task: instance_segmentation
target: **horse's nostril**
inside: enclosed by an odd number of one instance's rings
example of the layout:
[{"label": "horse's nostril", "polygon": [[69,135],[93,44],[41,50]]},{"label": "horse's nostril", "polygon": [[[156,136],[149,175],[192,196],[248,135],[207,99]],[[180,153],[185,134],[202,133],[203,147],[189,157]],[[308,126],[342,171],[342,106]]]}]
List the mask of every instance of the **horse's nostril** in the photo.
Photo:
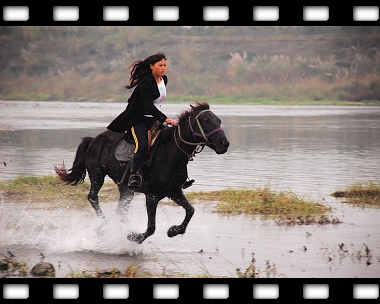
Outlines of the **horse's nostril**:
[{"label": "horse's nostril", "polygon": [[221,145],[219,146],[223,146],[227,148],[229,146],[229,142],[224,140],[220,140],[219,144]]}]

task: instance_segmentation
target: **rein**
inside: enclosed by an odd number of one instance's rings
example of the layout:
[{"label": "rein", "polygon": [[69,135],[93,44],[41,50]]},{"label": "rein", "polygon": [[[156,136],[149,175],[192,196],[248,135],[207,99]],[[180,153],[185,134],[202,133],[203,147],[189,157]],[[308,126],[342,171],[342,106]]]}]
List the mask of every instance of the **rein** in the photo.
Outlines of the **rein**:
[{"label": "rein", "polygon": [[205,133],[200,123],[198,117],[205,112],[211,112],[211,110],[205,109],[207,110],[200,111],[195,118],[201,133],[199,133],[195,132],[191,124],[191,116],[189,116],[188,123],[191,131],[194,138],[197,136],[200,137],[204,137],[202,138],[206,141],[196,142],[189,142],[183,139],[181,135],[179,123],[177,126],[177,131],[178,135],[182,142],[189,145],[194,145],[196,146],[191,154],[189,154],[182,149],[179,145],[176,138],[175,133],[176,132],[173,133],[175,142],[178,148],[188,156],[188,161],[192,161],[196,154],[201,152],[206,144],[208,145],[209,143],[208,137],[215,133],[223,130],[222,128],[218,128],[206,134]]},{"label": "rein", "polygon": [[195,119],[201,132],[201,134],[194,131],[191,124],[190,120],[190,116],[189,115],[189,120],[188,122],[191,130],[193,134],[193,136],[203,137],[206,141],[207,145],[209,143],[208,141],[208,137],[215,133],[223,130],[222,128],[218,128],[212,131],[207,134],[205,134],[201,125],[198,119],[200,115],[204,112],[208,111],[212,111],[210,110],[204,110],[200,112],[199,112]]}]

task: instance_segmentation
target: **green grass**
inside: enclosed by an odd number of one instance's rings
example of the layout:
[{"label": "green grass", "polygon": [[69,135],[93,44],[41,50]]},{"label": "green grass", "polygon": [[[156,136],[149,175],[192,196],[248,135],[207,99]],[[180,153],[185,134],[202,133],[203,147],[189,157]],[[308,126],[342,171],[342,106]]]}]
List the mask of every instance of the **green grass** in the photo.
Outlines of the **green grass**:
[{"label": "green grass", "polygon": [[319,203],[308,201],[298,198],[295,194],[290,191],[284,192],[273,192],[267,187],[251,189],[227,189],[219,191],[188,193],[186,197],[190,200],[209,201],[217,201],[217,212],[228,214],[247,214],[273,216],[298,216],[319,215],[323,215],[329,212],[331,209]]},{"label": "green grass", "polygon": [[345,198],[347,203],[356,204],[367,204],[380,205],[380,182],[370,181],[363,183],[356,183],[350,186],[345,190],[338,190],[332,193],[331,196],[339,198]]},{"label": "green grass", "polygon": [[[87,208],[92,208],[87,199],[87,197],[90,187],[88,180],[76,186],[66,185],[55,176],[21,176],[13,180],[0,182],[0,192],[2,192],[4,197],[14,202],[43,203],[48,203],[50,207],[60,208],[64,206],[68,208],[76,208],[80,209]],[[107,202],[118,200],[119,195],[117,187],[113,182],[105,183],[99,194],[100,201]]]},{"label": "green grass", "polygon": [[0,254],[0,272],[3,277],[10,276],[16,276],[25,277],[28,273],[28,264],[24,261],[20,261],[16,259],[14,255],[10,252],[8,251],[6,255],[2,254]]},{"label": "green grass", "polygon": [[[262,188],[250,189],[228,189],[220,191],[204,192],[190,192],[185,194],[191,203],[204,202],[217,202],[215,212],[226,214],[238,214],[261,215],[283,218],[285,216],[293,217],[298,216],[311,216],[324,215],[329,212],[329,208],[319,203],[307,201],[299,198],[292,192],[276,192],[272,191],[267,187]],[[92,208],[87,200],[87,196],[90,188],[87,178],[84,183],[76,186],[66,185],[55,176],[21,176],[13,180],[0,182],[0,190],[5,198],[13,202],[42,203],[48,204],[49,208],[61,208],[75,209]],[[106,182],[103,186],[99,193],[99,201],[104,203],[118,200],[119,196],[117,186],[112,182]]]},{"label": "green grass", "polygon": [[[310,99],[294,100],[285,99],[283,100],[277,100],[266,98],[252,98],[246,97],[246,98],[231,96],[223,96],[219,97],[204,95],[195,96],[171,95],[165,101],[169,103],[182,103],[191,104],[197,101],[206,101],[211,104],[217,104],[232,105],[236,104],[245,105],[253,104],[258,105],[279,105],[286,106],[297,105],[295,106],[304,105],[306,106],[311,105],[323,105],[346,106],[380,106],[380,100],[366,100],[358,102],[339,100],[314,100]],[[17,94],[13,93],[5,96],[1,96],[0,99],[5,100],[41,101],[62,100],[68,100],[68,99],[63,96],[52,98],[52,96],[47,94],[37,94],[33,93],[25,94]],[[114,95],[107,98],[77,97],[71,97],[69,100],[80,102],[86,101],[93,102],[105,102],[106,99],[116,103],[126,103],[127,97],[123,95]]]},{"label": "green grass", "polygon": [[[232,105],[236,104],[245,105],[253,104],[258,105],[276,105],[289,106],[296,105],[294,106],[305,105],[319,105],[350,106],[380,106],[380,100],[368,100],[357,102],[352,101],[336,100],[313,100],[309,99],[297,100],[276,100],[265,98],[245,98],[230,96],[217,97],[205,96],[174,96],[176,95],[167,97],[166,102],[171,103],[186,103],[190,104],[196,101],[206,101],[211,104],[217,104]],[[121,102],[126,100],[120,99]]]},{"label": "green grass", "polygon": [[[319,216],[324,216],[330,212],[330,208],[319,202],[308,201],[298,197],[292,191],[283,191],[277,192],[273,191],[268,187],[259,187],[255,188],[246,188],[236,189],[228,188],[224,190],[207,192],[188,192],[186,196],[192,204],[199,202],[208,203],[213,202],[216,206],[214,211],[223,214],[237,214],[260,215],[276,217]],[[90,186],[87,178],[83,184],[75,186],[66,185],[55,176],[21,176],[13,180],[0,182],[0,191],[4,197],[13,202],[46,203],[52,208],[56,207],[77,208],[92,208],[87,199]],[[336,197],[345,197],[349,203],[361,203],[380,204],[380,183],[372,182],[365,184],[356,184],[352,185],[345,191],[339,190],[330,195]],[[99,201],[103,203],[119,200],[119,193],[116,184],[110,181],[105,183],[99,193]]]},{"label": "green grass", "polygon": [[[265,215],[291,215],[295,216],[306,215],[322,215],[328,212],[330,209],[319,203],[306,201],[297,197],[293,192],[273,192],[267,187],[254,189],[228,189],[220,191],[204,192],[188,192],[187,197],[193,204],[195,201],[204,202],[211,201],[218,202],[216,211],[221,213],[240,214],[238,213]],[[4,196],[15,202],[44,203],[48,203],[59,207],[63,204],[70,204],[70,206],[79,208],[90,205],[87,200],[87,197],[90,186],[87,179],[84,183],[76,186],[66,185],[55,176],[21,176],[13,180],[0,182],[0,191],[2,191]],[[104,202],[117,201],[119,196],[117,186],[112,182],[106,182],[99,193],[99,201]]]},{"label": "green grass", "polygon": [[[316,222],[317,216],[325,218],[331,209],[320,203],[308,201],[299,198],[293,193],[289,191],[285,192],[276,192],[272,191],[267,187],[262,188],[250,189],[228,189],[220,191],[202,192],[190,192],[186,194],[187,197],[192,204],[199,202],[217,202],[216,207],[212,204],[213,211],[223,214],[241,214],[266,216],[280,220],[282,224],[299,224]],[[49,209],[68,209],[91,210],[91,204],[88,203],[87,197],[90,187],[88,179],[82,184],[76,186],[66,185],[55,176],[21,176],[13,180],[0,182],[0,190],[7,201],[32,204],[35,203],[45,203]],[[107,182],[103,186],[99,193],[99,202],[104,203],[118,201],[119,197],[119,193],[116,185],[112,182]],[[179,206],[173,202],[169,201],[170,205]],[[160,203],[168,203],[164,201]]]}]

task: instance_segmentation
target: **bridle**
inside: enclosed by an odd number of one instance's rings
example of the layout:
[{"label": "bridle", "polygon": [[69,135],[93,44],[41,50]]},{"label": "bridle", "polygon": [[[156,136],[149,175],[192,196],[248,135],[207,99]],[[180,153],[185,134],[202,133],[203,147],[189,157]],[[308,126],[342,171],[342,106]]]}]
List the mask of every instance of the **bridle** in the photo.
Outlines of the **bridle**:
[{"label": "bridle", "polygon": [[208,137],[215,133],[224,130],[221,128],[217,128],[207,134],[206,135],[199,120],[199,117],[205,112],[210,112],[212,111],[207,109],[201,111],[196,115],[195,119],[197,123],[199,129],[201,133],[195,132],[194,128],[192,127],[191,120],[191,115],[189,116],[188,123],[193,136],[196,140],[196,137],[201,137],[205,140],[204,141],[196,142],[189,142],[185,140],[182,138],[179,123],[177,126],[177,131],[178,135],[182,142],[187,144],[196,146],[191,154],[189,154],[182,149],[179,145],[176,138],[175,133],[176,132],[173,133],[175,142],[178,148],[188,156],[188,161],[192,161],[195,156],[195,154],[200,153],[203,149],[205,145],[209,145],[210,143],[208,139]]}]

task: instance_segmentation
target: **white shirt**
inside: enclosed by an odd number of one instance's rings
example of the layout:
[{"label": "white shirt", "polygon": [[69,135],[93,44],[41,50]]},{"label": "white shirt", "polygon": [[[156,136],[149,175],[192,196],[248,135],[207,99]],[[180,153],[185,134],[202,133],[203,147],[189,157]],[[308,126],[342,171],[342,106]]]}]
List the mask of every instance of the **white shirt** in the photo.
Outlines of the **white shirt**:
[{"label": "white shirt", "polygon": [[[167,95],[166,91],[166,87],[164,82],[161,76],[161,80],[160,83],[157,84],[159,92],[160,92],[160,96],[156,99],[153,102],[157,109],[160,110],[161,110],[161,106],[163,101],[165,100]],[[144,116],[149,117],[154,117],[151,115],[147,114]]]}]

